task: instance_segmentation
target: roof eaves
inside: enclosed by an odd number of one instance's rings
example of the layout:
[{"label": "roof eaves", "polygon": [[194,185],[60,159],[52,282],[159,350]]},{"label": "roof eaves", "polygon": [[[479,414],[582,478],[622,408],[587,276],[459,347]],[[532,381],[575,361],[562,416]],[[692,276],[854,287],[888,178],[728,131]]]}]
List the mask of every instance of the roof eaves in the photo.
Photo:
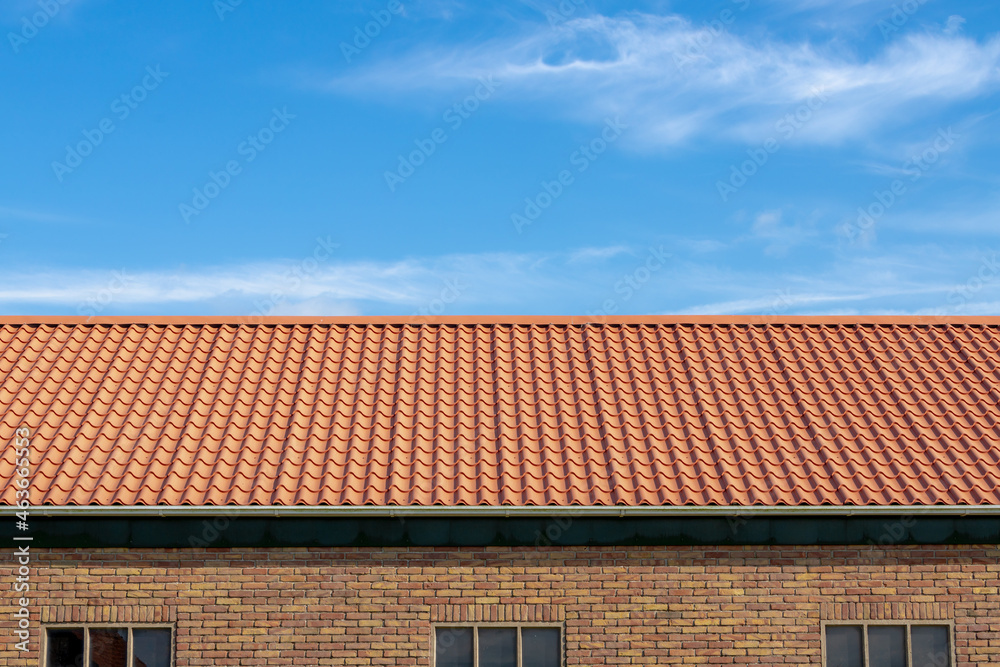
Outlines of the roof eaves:
[{"label": "roof eaves", "polygon": [[804,506],[783,505],[767,506],[545,506],[387,506],[383,505],[349,506],[279,506],[192,505],[186,506],[128,506],[124,505],[94,506],[95,505],[34,506],[29,512],[44,516],[99,517],[103,516],[168,517],[198,516],[353,517],[488,517],[562,516],[579,517],[665,517],[724,516],[728,517],[799,516],[916,516],[920,515],[951,516],[1000,515],[1000,505],[838,505]]}]

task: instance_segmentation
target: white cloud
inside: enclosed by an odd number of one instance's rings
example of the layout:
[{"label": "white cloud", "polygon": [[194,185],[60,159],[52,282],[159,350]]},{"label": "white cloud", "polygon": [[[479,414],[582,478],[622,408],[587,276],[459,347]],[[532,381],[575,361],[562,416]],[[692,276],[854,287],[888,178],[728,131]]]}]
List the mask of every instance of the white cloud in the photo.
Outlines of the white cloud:
[{"label": "white cloud", "polygon": [[783,215],[781,210],[775,210],[773,211],[765,211],[758,214],[753,223],[753,230],[755,235],[769,238],[774,236],[778,233]]},{"label": "white cloud", "polygon": [[68,310],[81,315],[107,315],[117,311],[135,312],[137,308],[146,311],[215,309],[240,314],[348,314],[361,312],[361,304],[374,304],[405,312],[418,310],[441,304],[468,308],[484,299],[497,303],[524,298],[524,293],[544,293],[557,284],[570,285],[561,268],[566,266],[566,256],[491,253],[476,255],[456,255],[389,262],[361,261],[347,262],[303,260],[292,262],[272,262],[172,271],[130,271],[61,270],[0,274],[0,310],[19,313],[25,305],[37,308]]},{"label": "white cloud", "polygon": [[85,221],[76,217],[62,215],[40,210],[0,206],[0,219],[8,219],[20,221],[54,223],[80,223]]},{"label": "white cloud", "polygon": [[[597,311],[608,298],[617,304],[616,313],[828,314],[834,311],[846,313],[988,314],[1000,298],[1000,272],[996,252],[987,248],[959,252],[934,246],[897,249],[897,254],[847,253],[798,265],[743,268],[743,262],[720,263],[721,258],[691,253],[686,259],[677,255],[680,246],[673,244],[671,261],[659,271],[642,273],[648,254],[627,252],[593,262],[572,262],[575,253],[495,253],[416,258],[392,262],[331,262],[306,272],[306,262],[281,262],[192,269],[181,271],[108,272],[89,270],[66,270],[26,274],[0,273],[0,313],[42,312],[87,315],[140,314],[327,315],[392,313],[402,315],[453,315],[473,313],[578,314]],[[773,213],[763,215],[765,227],[779,217]]]},{"label": "white cloud", "polygon": [[582,262],[599,261],[611,258],[629,252],[628,246],[617,245],[606,247],[590,247],[577,250],[571,253],[569,257],[568,262],[572,264]]},{"label": "white cloud", "polygon": [[696,314],[760,314],[771,315],[857,313],[946,315],[997,314],[988,310],[1000,297],[1000,270],[997,253],[989,248],[958,251],[935,246],[898,248],[892,254],[848,253],[835,257],[833,262],[816,262],[798,270],[736,269],[707,264],[690,264],[681,268],[695,292],[695,299],[681,311]]},{"label": "white cloud", "polygon": [[959,15],[950,15],[945,24],[944,31],[945,35],[954,35],[958,33],[962,30],[962,26],[966,23],[965,19]]},{"label": "white cloud", "polygon": [[766,295],[730,301],[716,302],[700,305],[686,310],[687,314],[775,314],[796,312],[803,306],[817,306],[849,302],[854,304],[879,296],[875,294],[862,293],[844,294],[815,293],[805,294],[796,294],[788,290],[776,289]]},{"label": "white cloud", "polygon": [[[534,23],[516,37],[451,48],[431,47],[319,84],[327,90],[364,94],[388,90],[416,93],[434,89],[464,89],[481,77],[492,75],[505,87],[501,97],[550,105],[559,113],[584,122],[596,122],[616,114],[639,130],[627,139],[635,146],[668,146],[703,136],[752,142],[776,135],[776,123],[822,92],[827,99],[793,140],[827,144],[869,136],[876,130],[919,116],[936,105],[974,97],[1000,88],[1000,38],[981,43],[958,35],[911,33],[888,44],[881,52],[867,59],[831,47],[776,41],[755,41],[704,25],[696,25],[681,16],[632,13],[614,17],[597,15],[575,18],[555,27]],[[737,10],[733,26],[741,19]]]},{"label": "white cloud", "polygon": [[784,212],[779,209],[760,212],[754,219],[751,228],[751,233],[754,239],[765,242],[764,253],[771,256],[783,256],[792,248],[817,237],[816,222],[819,216],[816,212],[804,219],[795,219],[790,222],[784,221]]}]

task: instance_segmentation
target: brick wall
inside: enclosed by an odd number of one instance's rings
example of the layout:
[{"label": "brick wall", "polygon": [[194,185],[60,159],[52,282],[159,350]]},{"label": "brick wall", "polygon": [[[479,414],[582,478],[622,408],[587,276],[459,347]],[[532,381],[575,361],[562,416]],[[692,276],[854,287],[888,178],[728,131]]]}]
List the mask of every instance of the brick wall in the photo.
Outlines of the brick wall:
[{"label": "brick wall", "polygon": [[567,665],[638,664],[745,664],[754,662],[820,664],[820,619],[872,618],[954,620],[958,665],[1000,663],[1000,549],[967,547],[811,548],[760,547],[704,548],[653,547],[549,548],[322,549],[109,550],[43,550],[32,553],[32,650],[25,654],[13,650],[12,592],[6,583],[0,618],[4,639],[0,649],[0,665],[38,665],[38,621],[144,622],[163,621],[176,624],[176,665],[429,665],[431,623],[479,620],[563,622],[565,631]]}]

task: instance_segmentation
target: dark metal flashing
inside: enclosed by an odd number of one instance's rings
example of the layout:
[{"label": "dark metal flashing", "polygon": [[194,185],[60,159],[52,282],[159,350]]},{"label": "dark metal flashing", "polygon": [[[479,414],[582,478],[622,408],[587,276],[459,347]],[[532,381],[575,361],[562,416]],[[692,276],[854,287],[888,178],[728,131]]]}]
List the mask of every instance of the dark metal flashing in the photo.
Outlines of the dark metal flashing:
[{"label": "dark metal flashing", "polygon": [[271,517],[228,515],[172,517],[83,516],[32,516],[30,533],[17,533],[13,521],[2,523],[2,539],[30,536],[32,548],[206,548],[351,547],[616,546],[869,545],[873,546],[962,544],[975,545],[1000,545],[1000,516],[927,516],[905,515],[866,516],[666,517],[573,517],[569,516],[495,517]]}]

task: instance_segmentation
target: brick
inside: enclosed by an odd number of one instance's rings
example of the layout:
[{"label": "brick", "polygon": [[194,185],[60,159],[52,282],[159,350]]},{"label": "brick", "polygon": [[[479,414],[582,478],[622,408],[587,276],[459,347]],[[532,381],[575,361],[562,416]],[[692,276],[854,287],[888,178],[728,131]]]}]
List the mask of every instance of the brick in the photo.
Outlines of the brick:
[{"label": "brick", "polygon": [[[221,549],[188,551],[98,550],[33,550],[33,603],[39,607],[32,622],[175,622],[177,667],[248,665],[403,665],[429,667],[432,623],[494,622],[560,622],[565,633],[566,667],[599,664],[819,664],[822,620],[881,619],[954,621],[959,664],[984,665],[1000,661],[1000,550],[988,547],[840,547],[825,549],[790,547],[658,547],[407,549]],[[37,631],[27,655],[0,646],[0,666],[38,664]],[[0,604],[0,627],[11,628],[12,596],[8,590]]]}]

